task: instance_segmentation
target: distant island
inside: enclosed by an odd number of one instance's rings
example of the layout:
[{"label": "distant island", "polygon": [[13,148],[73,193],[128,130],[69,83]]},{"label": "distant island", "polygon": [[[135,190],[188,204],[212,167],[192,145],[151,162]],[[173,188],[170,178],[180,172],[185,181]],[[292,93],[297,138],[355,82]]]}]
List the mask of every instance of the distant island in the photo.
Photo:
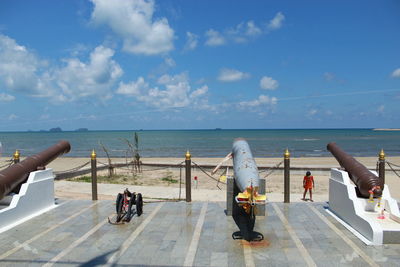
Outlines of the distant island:
[{"label": "distant island", "polygon": [[88,130],[88,128],[80,128],[75,130],[77,132],[87,132]]},{"label": "distant island", "polygon": [[48,131],[51,132],[62,132],[62,129],[59,127],[55,127],[57,128],[52,128]]},{"label": "distant island", "polygon": [[398,128],[377,128],[373,129],[373,131],[400,131],[400,129]]},{"label": "distant island", "polygon": [[[30,130],[32,129],[27,130],[27,132],[63,132],[62,128],[60,127],[54,127],[56,128],[52,128],[48,130],[44,130],[42,129],[38,131]],[[90,130],[87,128],[79,128],[75,130],[73,131],[75,132],[87,132]]]}]

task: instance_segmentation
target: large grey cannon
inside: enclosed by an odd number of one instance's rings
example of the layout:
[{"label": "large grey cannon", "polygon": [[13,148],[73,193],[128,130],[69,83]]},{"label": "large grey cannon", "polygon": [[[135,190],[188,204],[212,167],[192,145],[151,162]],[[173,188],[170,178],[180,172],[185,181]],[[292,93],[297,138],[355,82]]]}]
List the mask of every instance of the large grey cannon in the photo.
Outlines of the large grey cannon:
[{"label": "large grey cannon", "polygon": [[234,141],[232,151],[233,163],[233,167],[235,175],[235,180],[236,184],[241,192],[235,198],[236,202],[242,206],[249,213],[252,209],[250,208],[258,204],[265,204],[266,196],[264,195],[259,195],[258,193],[260,181],[258,170],[256,163],[252,155],[250,148],[248,144],[244,139],[239,138]]},{"label": "large grey cannon", "polygon": [[359,193],[361,197],[367,198],[372,196],[375,197],[381,197],[384,185],[381,179],[370,171],[367,168],[345,152],[335,143],[329,143],[326,148],[332,153],[339,163],[349,174],[350,179],[352,180],[357,187]]},{"label": "large grey cannon", "polygon": [[0,172],[0,201],[5,195],[20,187],[18,186],[25,182],[29,175],[29,173],[37,170],[44,167],[59,156],[66,153],[70,152],[70,146],[69,142],[65,141],[60,141],[60,142],[37,154],[26,158],[26,159],[5,169]]},{"label": "large grey cannon", "polygon": [[[244,239],[248,241],[260,241],[264,238],[262,234],[254,231],[256,212],[257,205],[265,205],[266,201],[266,194],[259,194],[260,189],[260,180],[257,166],[247,142],[242,137],[234,140],[232,148],[232,152],[227,155],[224,160],[221,161],[212,172],[213,175],[222,165],[226,161],[233,158],[234,180],[231,191],[229,189],[229,181],[228,184],[227,194],[233,194],[235,200],[232,204],[232,216],[241,231],[232,233],[232,237],[235,239]],[[231,199],[227,196],[227,200]]]},{"label": "large grey cannon", "polygon": [[266,199],[266,195],[260,194],[258,193],[260,188],[260,180],[257,166],[247,142],[243,138],[239,138],[234,141],[232,149],[234,176],[235,183],[239,191],[235,197],[236,202],[238,206],[236,209],[234,206],[233,217],[240,230],[232,234],[233,239],[244,239],[248,241],[260,241],[264,238],[262,234],[254,231],[256,209],[257,205],[265,205]]}]

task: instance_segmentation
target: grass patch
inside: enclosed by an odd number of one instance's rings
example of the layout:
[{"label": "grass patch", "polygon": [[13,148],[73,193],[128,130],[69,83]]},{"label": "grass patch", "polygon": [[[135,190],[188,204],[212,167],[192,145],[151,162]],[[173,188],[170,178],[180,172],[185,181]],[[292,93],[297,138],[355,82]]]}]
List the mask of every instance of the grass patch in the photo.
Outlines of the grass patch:
[{"label": "grass patch", "polygon": [[83,182],[88,182],[88,183],[92,181],[90,180],[92,180],[90,176],[81,176],[83,177],[70,178],[66,180],[68,181]]},{"label": "grass patch", "polygon": [[[98,174],[97,179],[97,183],[110,184],[118,184],[137,185],[156,186],[154,185],[167,186],[179,184],[179,176],[177,177],[175,173],[171,171],[161,171],[157,173],[134,173],[136,174],[128,173],[122,173],[113,175],[110,179],[107,174],[108,173],[103,172]],[[67,181],[82,182],[91,183],[91,174],[85,175],[67,179]],[[184,184],[183,180],[181,184]]]},{"label": "grass patch", "polygon": [[178,180],[174,179],[171,177],[163,177],[165,178],[161,178],[161,180],[169,183],[178,183]]},{"label": "grass patch", "polygon": [[160,179],[163,181],[169,183],[167,184],[174,183],[178,183],[178,180],[176,179],[174,179],[172,172],[167,172],[166,176]]},{"label": "grass patch", "polygon": [[[138,181],[136,176],[132,177],[133,176],[121,175],[113,175],[113,177],[109,178],[107,174],[103,176],[99,176],[97,177],[97,181],[98,183],[119,184],[124,184],[141,185],[142,183]],[[91,183],[92,181],[91,176],[79,176],[81,177],[76,177],[68,179],[66,180],[69,181],[80,182],[84,182]]]}]

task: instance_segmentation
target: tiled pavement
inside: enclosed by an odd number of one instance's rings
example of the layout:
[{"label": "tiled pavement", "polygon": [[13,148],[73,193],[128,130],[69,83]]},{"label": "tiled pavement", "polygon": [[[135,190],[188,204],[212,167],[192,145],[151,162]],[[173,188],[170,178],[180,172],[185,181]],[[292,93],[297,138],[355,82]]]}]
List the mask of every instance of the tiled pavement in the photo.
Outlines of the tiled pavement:
[{"label": "tiled pavement", "polygon": [[[116,209],[112,201],[100,201],[95,203],[82,200],[58,200],[60,206],[42,215],[0,234],[0,266],[8,266],[23,265],[28,266],[45,265],[86,266],[105,265],[158,266],[181,266],[185,264],[191,266],[352,266],[400,266],[400,245],[367,246],[335,220],[324,209],[325,203],[268,203],[265,217],[257,217],[255,230],[264,234],[265,240],[261,242],[248,243],[244,241],[232,240],[231,234],[238,229],[232,218],[224,214],[225,202],[194,202],[188,204],[184,202],[173,202],[145,204],[143,216],[134,217],[130,223],[116,226],[108,224],[106,218]],[[328,219],[328,223],[319,216]]]}]

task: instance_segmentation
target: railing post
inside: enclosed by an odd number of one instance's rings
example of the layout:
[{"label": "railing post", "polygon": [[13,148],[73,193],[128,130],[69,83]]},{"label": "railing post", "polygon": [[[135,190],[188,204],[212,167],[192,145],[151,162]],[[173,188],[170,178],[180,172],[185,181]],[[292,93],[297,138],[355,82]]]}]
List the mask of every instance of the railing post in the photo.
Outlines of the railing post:
[{"label": "railing post", "polygon": [[185,157],[186,177],[185,181],[186,187],[186,202],[191,202],[191,155],[189,151],[187,151]]},{"label": "railing post", "polygon": [[97,156],[95,151],[94,148],[91,154],[91,171],[92,189],[92,200],[98,200],[97,191],[97,162],[96,158]]},{"label": "railing post", "polygon": [[16,150],[13,156],[13,160],[14,164],[19,163],[20,161],[20,154],[19,150]]},{"label": "railing post", "polygon": [[385,154],[383,149],[382,148],[379,154],[379,176],[384,186],[385,182]]},{"label": "railing post", "polygon": [[290,154],[288,149],[286,149],[286,151],[284,153],[284,203],[290,203]]}]

